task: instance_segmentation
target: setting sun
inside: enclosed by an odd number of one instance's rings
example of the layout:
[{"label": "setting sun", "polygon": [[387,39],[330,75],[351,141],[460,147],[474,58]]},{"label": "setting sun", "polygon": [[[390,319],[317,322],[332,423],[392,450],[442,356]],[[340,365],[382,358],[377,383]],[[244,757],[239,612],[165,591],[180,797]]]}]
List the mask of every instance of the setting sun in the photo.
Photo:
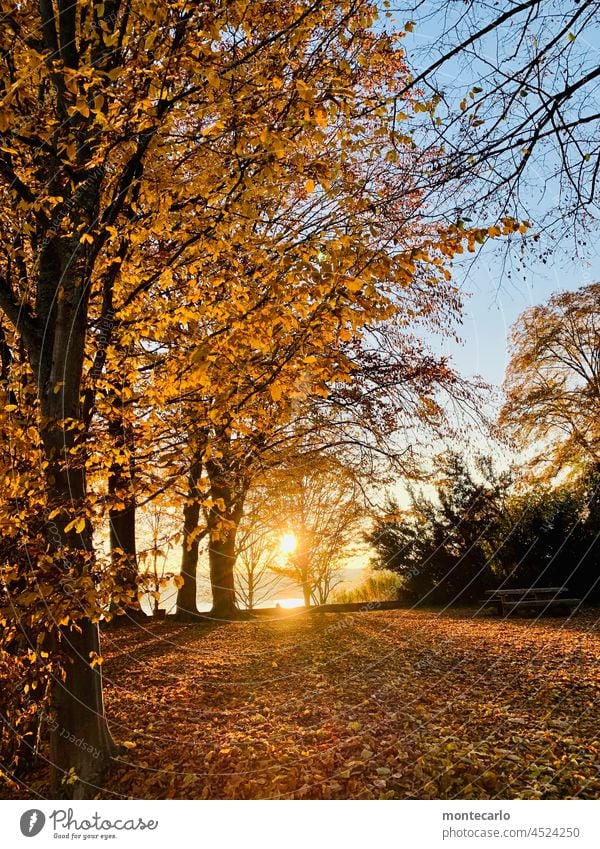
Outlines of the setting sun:
[{"label": "setting sun", "polygon": [[280,543],[280,550],[282,554],[291,554],[296,550],[297,546],[297,541],[296,537],[294,533],[287,533],[282,536]]}]

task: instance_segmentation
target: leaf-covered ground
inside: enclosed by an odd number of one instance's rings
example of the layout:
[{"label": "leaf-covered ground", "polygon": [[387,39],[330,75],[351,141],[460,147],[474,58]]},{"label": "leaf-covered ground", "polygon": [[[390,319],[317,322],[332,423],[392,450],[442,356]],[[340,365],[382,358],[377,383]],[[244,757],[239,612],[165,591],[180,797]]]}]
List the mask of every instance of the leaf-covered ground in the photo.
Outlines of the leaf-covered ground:
[{"label": "leaf-covered ground", "polygon": [[213,625],[151,624],[146,629],[130,628],[104,635],[106,704],[115,737],[131,746],[104,796],[155,798],[591,798],[600,797],[600,631],[597,625],[598,610],[581,614],[570,621],[556,618],[503,620],[423,612],[393,611],[311,617],[301,613],[278,621]]}]

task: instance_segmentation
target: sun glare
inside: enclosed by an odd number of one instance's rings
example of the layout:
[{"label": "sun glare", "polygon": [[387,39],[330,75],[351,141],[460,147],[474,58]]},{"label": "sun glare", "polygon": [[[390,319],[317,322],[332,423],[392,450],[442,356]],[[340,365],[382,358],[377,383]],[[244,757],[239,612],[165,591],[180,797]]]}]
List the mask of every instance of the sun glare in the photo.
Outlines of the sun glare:
[{"label": "sun glare", "polygon": [[280,550],[282,554],[291,554],[296,550],[297,546],[297,541],[296,536],[292,533],[287,533],[282,536],[280,543]]},{"label": "sun glare", "polygon": [[277,606],[284,609],[292,609],[304,606],[304,601],[300,598],[286,598],[282,599],[277,599]]}]

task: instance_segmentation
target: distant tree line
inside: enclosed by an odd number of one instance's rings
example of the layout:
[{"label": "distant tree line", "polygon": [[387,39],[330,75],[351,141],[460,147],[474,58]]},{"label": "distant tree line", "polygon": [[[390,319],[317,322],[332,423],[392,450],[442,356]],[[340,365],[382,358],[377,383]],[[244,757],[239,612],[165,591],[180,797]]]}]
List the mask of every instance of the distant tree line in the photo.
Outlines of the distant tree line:
[{"label": "distant tree line", "polygon": [[568,586],[573,594],[589,603],[600,602],[600,572],[598,568],[600,525],[600,465],[590,465],[578,478],[555,485],[539,481],[526,489],[515,486],[514,476],[509,472],[498,473],[489,457],[480,456],[472,463],[454,454],[444,457],[443,476],[430,496],[414,490],[410,494],[410,505],[404,510],[391,500],[368,537],[375,550],[375,568],[392,570],[403,578],[403,586],[416,604],[475,603],[485,590],[497,587]]}]

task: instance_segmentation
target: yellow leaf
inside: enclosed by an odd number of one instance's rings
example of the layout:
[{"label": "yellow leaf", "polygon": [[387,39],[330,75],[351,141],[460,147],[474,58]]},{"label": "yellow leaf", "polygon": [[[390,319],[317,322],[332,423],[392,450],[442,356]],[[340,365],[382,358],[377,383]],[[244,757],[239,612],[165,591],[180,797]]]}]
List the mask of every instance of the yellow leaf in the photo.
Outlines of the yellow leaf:
[{"label": "yellow leaf", "polygon": [[75,526],[75,532],[80,533],[84,530],[86,522],[85,517],[81,517],[76,521]]},{"label": "yellow leaf", "polygon": [[114,33],[103,32],[103,38],[104,44],[109,47],[116,45],[118,41],[119,36],[119,32],[117,29]]},{"label": "yellow leaf", "polygon": [[74,108],[70,110],[72,115],[73,113],[78,112],[85,118],[89,117],[90,111],[87,102],[84,97],[79,97],[77,100]]},{"label": "yellow leaf", "polygon": [[299,79],[296,82],[296,86],[298,93],[302,99],[307,100],[311,100],[313,96],[313,90],[306,83]]},{"label": "yellow leaf", "polygon": [[305,188],[307,192],[307,193],[311,193],[314,191],[315,187],[315,181],[312,179],[308,179],[305,184]]},{"label": "yellow leaf", "polygon": [[327,118],[327,113],[325,109],[321,107],[315,108],[315,121],[317,125],[322,128],[326,128],[328,123]]},{"label": "yellow leaf", "polygon": [[216,134],[225,126],[223,120],[219,120],[214,123],[206,127],[200,132],[203,137]]}]

